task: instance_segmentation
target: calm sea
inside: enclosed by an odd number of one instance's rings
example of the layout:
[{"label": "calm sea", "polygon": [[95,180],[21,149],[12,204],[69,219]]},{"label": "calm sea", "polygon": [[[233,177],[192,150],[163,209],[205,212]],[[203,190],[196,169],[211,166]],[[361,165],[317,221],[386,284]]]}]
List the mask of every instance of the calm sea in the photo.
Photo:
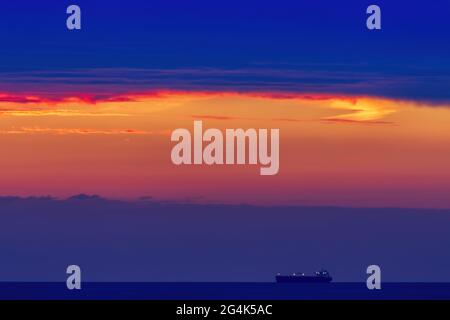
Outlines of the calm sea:
[{"label": "calm sea", "polygon": [[280,284],[268,282],[263,283],[247,282],[226,283],[222,282],[215,283],[207,282],[187,282],[177,283],[173,282],[131,283],[83,283],[81,290],[68,290],[65,283],[46,283],[2,282],[0,286],[0,299],[4,300],[13,299],[37,300],[44,299],[88,299],[112,300],[116,299],[159,300],[215,300],[225,299],[229,300],[252,299],[272,300],[345,299],[441,299],[450,299],[450,283],[383,283],[381,290],[367,290],[365,283],[298,284]]}]

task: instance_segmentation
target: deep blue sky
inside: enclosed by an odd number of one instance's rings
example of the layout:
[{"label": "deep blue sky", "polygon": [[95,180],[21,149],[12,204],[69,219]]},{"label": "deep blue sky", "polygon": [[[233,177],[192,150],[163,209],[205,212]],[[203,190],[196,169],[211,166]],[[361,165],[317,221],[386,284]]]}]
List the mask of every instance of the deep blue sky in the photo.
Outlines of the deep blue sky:
[{"label": "deep blue sky", "polygon": [[[82,0],[64,1],[41,0],[5,2],[0,9],[0,83],[9,82],[6,71],[33,70],[65,70],[88,68],[182,69],[188,68],[249,69],[292,70],[312,74],[312,78],[291,80],[292,87],[286,86],[286,90],[302,91],[302,84],[316,82],[326,88],[313,90],[332,91],[351,94],[368,94],[401,98],[435,100],[448,102],[450,98],[450,22],[450,2],[445,0],[363,1],[359,0],[343,1],[252,1],[199,1],[137,0],[117,1]],[[82,10],[82,30],[69,32],[65,27],[66,9],[69,4],[78,4]],[[367,6],[374,3],[382,8],[382,31],[368,31],[365,26]],[[286,83],[286,79],[280,79],[270,73],[242,80],[252,86],[262,81]],[[361,86],[355,89],[344,85],[355,76]],[[235,90],[242,90],[242,81],[232,82]],[[204,88],[208,88],[208,80],[204,79]],[[185,85],[190,85],[188,78]]]}]

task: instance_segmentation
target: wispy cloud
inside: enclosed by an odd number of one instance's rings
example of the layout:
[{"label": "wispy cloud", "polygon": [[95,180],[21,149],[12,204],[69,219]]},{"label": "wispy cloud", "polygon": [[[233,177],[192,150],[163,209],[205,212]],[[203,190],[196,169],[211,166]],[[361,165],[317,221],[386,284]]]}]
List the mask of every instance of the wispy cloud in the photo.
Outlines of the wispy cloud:
[{"label": "wispy cloud", "polygon": [[372,125],[395,125],[395,122],[390,121],[370,120],[355,120],[339,118],[325,118],[320,121],[331,123],[353,124]]},{"label": "wispy cloud", "polygon": [[195,119],[202,119],[207,120],[205,119],[218,120],[232,120],[243,119],[245,118],[227,116],[213,115],[192,115],[191,117]]},{"label": "wispy cloud", "polygon": [[0,130],[0,134],[43,134],[66,135],[74,135],[72,134],[81,135],[167,135],[171,134],[167,131],[153,131],[130,129],[102,129],[80,128],[56,128],[34,127],[19,127],[21,128],[6,130]]},{"label": "wispy cloud", "polygon": [[49,110],[29,109],[30,110],[16,109],[18,110],[10,109],[8,110],[0,109],[0,115],[26,117],[54,116],[63,117],[125,117],[130,116],[130,114],[122,113],[113,113],[87,112],[72,110],[57,109],[53,110]]}]

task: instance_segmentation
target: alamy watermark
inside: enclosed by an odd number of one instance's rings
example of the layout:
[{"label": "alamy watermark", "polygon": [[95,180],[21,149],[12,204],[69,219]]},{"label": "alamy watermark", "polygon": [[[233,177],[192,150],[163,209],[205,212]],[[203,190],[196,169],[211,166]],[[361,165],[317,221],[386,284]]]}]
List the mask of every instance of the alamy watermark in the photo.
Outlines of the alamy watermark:
[{"label": "alamy watermark", "polygon": [[66,273],[69,275],[66,281],[66,285],[69,290],[81,290],[81,268],[77,265],[69,265],[66,270]]},{"label": "alamy watermark", "polygon": [[381,10],[379,6],[377,5],[371,5],[367,7],[366,13],[371,15],[366,19],[366,25],[369,30],[380,30],[381,28]]},{"label": "alamy watermark", "polygon": [[173,164],[178,165],[189,165],[193,164],[198,165],[204,164],[211,165],[242,165],[247,164],[252,165],[261,164],[260,175],[276,175],[279,171],[280,160],[279,155],[279,129],[270,129],[270,136],[268,129],[226,129],[224,134],[220,129],[210,128],[203,131],[203,125],[202,121],[194,121],[193,130],[193,135],[188,129],[180,128],[173,131],[171,135],[171,141],[176,143],[173,147],[171,153],[171,159]]},{"label": "alamy watermark", "polygon": [[366,281],[366,285],[369,290],[375,290],[373,289],[380,290],[381,288],[381,268],[377,265],[370,265],[369,267],[368,265],[366,272],[369,276]]},{"label": "alamy watermark", "polygon": [[66,13],[70,15],[69,16],[66,21],[66,25],[69,30],[80,30],[81,28],[81,8],[77,5],[69,5],[71,6],[67,7]]},{"label": "alamy watermark", "polygon": [[[366,21],[366,25],[367,29],[372,30],[381,30],[381,8],[377,5],[373,4],[368,6],[366,10],[366,14],[370,14]],[[66,12],[69,16],[66,21],[66,25],[69,30],[81,30],[81,8],[77,5],[71,5],[67,7]]]}]

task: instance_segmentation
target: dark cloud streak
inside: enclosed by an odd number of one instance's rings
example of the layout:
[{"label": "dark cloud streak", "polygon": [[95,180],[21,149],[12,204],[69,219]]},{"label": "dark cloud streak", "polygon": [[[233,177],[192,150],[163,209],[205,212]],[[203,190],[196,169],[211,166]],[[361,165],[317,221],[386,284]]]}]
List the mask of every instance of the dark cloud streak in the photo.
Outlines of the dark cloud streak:
[{"label": "dark cloud streak", "polygon": [[26,103],[33,102],[33,98],[20,98],[19,93],[26,93],[51,96],[62,96],[74,93],[95,99],[111,100],[118,99],[116,95],[138,92],[173,90],[181,91],[230,92],[250,93],[283,98],[302,95],[306,98],[316,99],[320,98],[325,99],[329,96],[371,96],[405,100],[411,100],[430,105],[448,105],[450,101],[450,75],[441,74],[433,76],[425,74],[406,75],[398,74],[383,75],[378,72],[361,71],[325,70],[325,66],[312,70],[299,67],[288,69],[249,68],[243,69],[216,69],[210,68],[166,69],[104,68],[56,71],[0,72],[0,85],[3,91],[11,92],[11,96],[0,97],[0,101],[5,101]]}]

